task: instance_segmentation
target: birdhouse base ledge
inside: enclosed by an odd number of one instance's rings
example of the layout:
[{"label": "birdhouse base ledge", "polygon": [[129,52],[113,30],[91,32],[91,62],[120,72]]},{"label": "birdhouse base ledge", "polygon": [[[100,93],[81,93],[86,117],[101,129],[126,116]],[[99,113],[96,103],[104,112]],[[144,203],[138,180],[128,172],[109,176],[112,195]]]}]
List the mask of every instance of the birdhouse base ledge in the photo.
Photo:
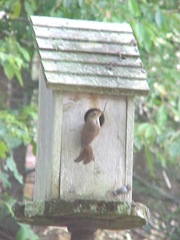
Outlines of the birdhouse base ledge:
[{"label": "birdhouse base ledge", "polygon": [[97,229],[102,229],[121,230],[134,228],[141,227],[147,223],[150,215],[148,208],[144,205],[140,203],[114,202],[110,202],[91,200],[77,200],[73,202],[69,202],[62,200],[52,200],[48,201],[19,202],[15,203],[14,208],[14,215],[18,221],[34,225],[51,226],[67,226],[67,227],[76,225],[87,230],[87,226]]}]

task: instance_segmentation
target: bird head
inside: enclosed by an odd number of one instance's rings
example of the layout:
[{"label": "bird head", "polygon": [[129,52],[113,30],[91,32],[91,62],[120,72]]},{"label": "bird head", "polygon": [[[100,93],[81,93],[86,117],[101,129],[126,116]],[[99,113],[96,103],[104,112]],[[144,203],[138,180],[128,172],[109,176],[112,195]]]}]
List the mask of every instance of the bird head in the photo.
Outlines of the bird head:
[{"label": "bird head", "polygon": [[90,119],[97,122],[100,127],[102,127],[103,123],[104,125],[104,121],[105,121],[103,112],[99,109],[95,108],[91,108],[93,109],[89,109],[86,113],[84,117],[85,122],[89,119]]}]

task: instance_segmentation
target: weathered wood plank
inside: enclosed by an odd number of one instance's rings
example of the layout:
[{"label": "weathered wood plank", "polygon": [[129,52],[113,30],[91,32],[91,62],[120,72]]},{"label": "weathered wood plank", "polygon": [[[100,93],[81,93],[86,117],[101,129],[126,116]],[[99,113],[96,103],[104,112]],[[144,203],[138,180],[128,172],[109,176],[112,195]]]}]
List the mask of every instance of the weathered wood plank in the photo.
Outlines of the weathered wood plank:
[{"label": "weathered wood plank", "polygon": [[[134,133],[134,98],[130,97],[127,97],[126,104],[127,108],[126,109],[127,120],[126,125],[126,157],[125,168],[126,170],[125,177],[124,181],[125,180],[124,184],[126,185],[129,184],[132,190],[132,186],[133,168],[133,151]],[[131,202],[132,200],[132,192],[131,190],[126,199],[126,201]]]},{"label": "weathered wood plank", "polygon": [[51,27],[51,28],[44,26],[34,26],[34,30],[36,35],[36,37],[40,38],[53,39],[59,39],[76,41],[91,42],[99,42],[104,43],[102,42],[110,43],[114,43],[132,45],[136,45],[136,41],[132,33],[119,33],[111,32],[113,33],[107,32],[95,31],[91,31],[84,29],[85,30],[73,29],[68,29]]},{"label": "weathered wood plank", "polygon": [[139,57],[139,53],[136,46],[130,45],[113,44],[89,42],[85,42],[73,41],[65,41],[61,39],[45,39],[37,37],[36,39],[38,46],[40,50],[43,49],[53,50],[65,52],[67,51],[70,52],[77,52],[75,53],[81,52],[85,52],[95,54],[93,53],[99,54],[103,53],[108,55],[111,54],[117,55],[122,56],[120,55],[127,56],[134,56]]},{"label": "weathered wood plank", "polygon": [[65,62],[84,63],[102,65],[106,64],[107,65],[111,64],[113,66],[114,63],[116,65],[114,66],[119,66],[140,68],[141,70],[142,66],[142,63],[139,57],[127,57],[129,58],[118,56],[119,55],[115,56],[113,55],[99,54],[95,55],[90,53],[78,53],[78,54],[70,52],[61,52],[55,51],[41,50],[40,53],[40,55],[43,60],[43,61],[50,60],[48,61]]},{"label": "weathered wood plank", "polygon": [[125,95],[130,93],[132,95],[137,94],[146,94],[149,90],[149,88],[147,82],[140,79],[138,80],[129,80],[121,78],[114,78],[116,79],[99,76],[78,76],[73,75],[73,76],[55,73],[45,72],[46,76],[48,80],[47,85],[50,88],[57,89],[61,91],[65,91],[84,92],[84,93],[91,92],[102,94],[115,95],[125,94]]},{"label": "weathered wood plank", "polygon": [[76,20],[61,18],[43,17],[35,16],[31,16],[30,19],[31,20],[33,25],[39,26],[56,27],[58,28],[63,27],[63,28],[82,29],[94,30],[101,31],[127,32],[132,33],[132,30],[129,24],[125,23],[112,23],[102,22],[92,21],[80,20]]},{"label": "weathered wood plank", "polygon": [[129,79],[131,78],[134,79],[146,79],[146,75],[145,72],[142,72],[142,69],[136,68],[126,67],[122,66],[116,66],[112,64],[114,63],[110,63],[106,65],[90,64],[82,63],[62,62],[46,61],[42,60],[42,61],[45,71],[50,72],[55,72],[59,74],[75,75],[84,76],[84,75],[89,76],[98,76],[117,77]]},{"label": "weathered wood plank", "polygon": [[92,201],[78,201],[72,202],[60,200],[54,200],[50,201],[40,201],[21,203],[16,203],[14,206],[14,214],[18,221],[23,222],[34,225],[51,226],[73,226],[77,228],[80,227],[80,229],[86,229],[90,226],[95,228],[104,229],[111,229],[117,230],[128,229],[137,227],[141,227],[149,222],[150,216],[149,209],[145,205],[138,203],[124,203],[120,202]]},{"label": "weathered wood plank", "polygon": [[52,115],[53,117],[51,122],[51,118],[48,119],[47,126],[48,127],[53,124],[53,128],[52,131],[49,135],[49,150],[51,154],[51,161],[49,161],[49,168],[46,170],[50,172],[49,186],[48,184],[47,187],[46,199],[50,200],[51,199],[57,199],[59,196],[59,187],[61,164],[60,160],[61,156],[61,143],[62,135],[61,137],[62,125],[63,97],[61,93],[56,91],[53,94],[53,98]]},{"label": "weathered wood plank", "polygon": [[38,109],[39,115],[38,132],[37,155],[37,159],[35,177],[35,179],[34,200],[44,200],[46,197],[46,190],[49,178],[49,173],[52,170],[48,171],[48,161],[52,162],[52,159],[50,159],[49,144],[48,139],[50,137],[49,135],[52,129],[53,129],[53,125],[47,126],[46,123],[50,120],[51,120],[53,116],[51,115],[52,99],[52,90],[47,89],[44,82],[43,75],[43,73],[40,77],[39,86],[39,111]]},{"label": "weathered wood plank", "polygon": [[[37,163],[36,168],[35,181],[34,200],[43,200],[47,199],[58,198],[59,190],[59,179],[60,163],[59,158],[60,160],[61,134],[60,135],[62,117],[61,114],[62,112],[61,95],[56,96],[53,91],[46,88],[42,73],[39,85],[39,113],[38,136],[38,142]],[[59,134],[56,132],[59,131]]]},{"label": "weathered wood plank", "polygon": [[[62,145],[61,160],[61,173],[60,196],[61,199],[66,199],[70,200],[77,199],[100,199],[106,201],[112,199],[117,201],[121,199],[121,195],[119,198],[114,197],[112,193],[115,189],[120,187],[124,184],[125,174],[125,138],[126,130],[125,132],[126,120],[126,101],[122,98],[92,95],[78,94],[65,94],[63,105]],[[81,163],[75,163],[74,160],[79,154],[81,149],[80,138],[80,134],[82,126],[84,123],[84,115],[88,109],[96,107],[95,108],[103,109],[106,103],[107,102],[105,113],[105,123],[101,130],[101,131],[97,138],[93,141],[92,145],[95,157],[95,161],[85,165]]]}]

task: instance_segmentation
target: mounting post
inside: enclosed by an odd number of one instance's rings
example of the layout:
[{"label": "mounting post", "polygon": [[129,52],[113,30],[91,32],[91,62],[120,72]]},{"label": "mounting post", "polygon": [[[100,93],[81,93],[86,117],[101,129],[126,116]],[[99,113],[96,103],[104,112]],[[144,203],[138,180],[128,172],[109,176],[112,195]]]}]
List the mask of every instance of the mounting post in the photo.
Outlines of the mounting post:
[{"label": "mounting post", "polygon": [[71,240],[94,240],[94,237],[96,229],[93,227],[87,226],[87,228],[82,227],[79,225],[70,225],[69,227],[68,225],[68,230],[71,234]]}]

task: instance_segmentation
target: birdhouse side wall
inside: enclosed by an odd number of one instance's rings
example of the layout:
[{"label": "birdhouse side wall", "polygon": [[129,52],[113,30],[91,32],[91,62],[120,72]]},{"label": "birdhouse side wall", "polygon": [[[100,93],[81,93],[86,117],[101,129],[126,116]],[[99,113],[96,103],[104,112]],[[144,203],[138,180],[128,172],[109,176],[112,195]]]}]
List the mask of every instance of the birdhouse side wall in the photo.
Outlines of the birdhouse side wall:
[{"label": "birdhouse side wall", "polygon": [[39,107],[38,114],[39,118],[38,127],[38,132],[37,155],[37,162],[36,166],[35,179],[34,200],[49,200],[54,198],[58,198],[59,194],[59,182],[60,160],[61,134],[62,112],[62,99],[61,94],[52,90],[47,89],[44,76],[41,74],[39,85]]},{"label": "birdhouse side wall", "polygon": [[126,123],[126,165],[125,170],[126,168],[125,179],[125,185],[129,184],[131,188],[131,190],[127,196],[127,201],[130,202],[132,201],[132,195],[133,177],[133,152],[134,134],[134,97],[127,97],[126,104],[126,114],[127,118]]}]

